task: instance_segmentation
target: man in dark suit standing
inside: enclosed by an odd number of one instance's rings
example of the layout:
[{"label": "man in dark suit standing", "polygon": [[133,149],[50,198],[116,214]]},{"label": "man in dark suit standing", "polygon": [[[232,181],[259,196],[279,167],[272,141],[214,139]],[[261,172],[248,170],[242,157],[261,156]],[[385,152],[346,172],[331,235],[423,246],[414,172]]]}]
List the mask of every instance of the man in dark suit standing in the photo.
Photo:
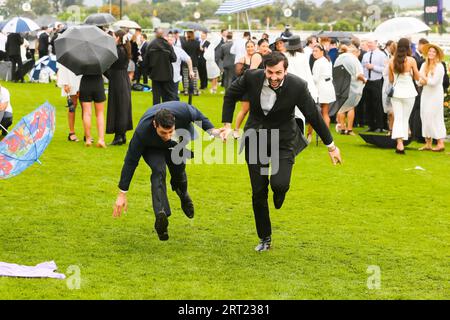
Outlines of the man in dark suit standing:
[{"label": "man in dark suit standing", "polygon": [[49,49],[48,51],[49,45],[49,35],[48,30],[46,27],[42,27],[41,30],[42,30],[39,36],[38,43],[38,48],[39,58],[49,55]]},{"label": "man in dark suit standing", "polygon": [[[252,187],[252,200],[257,232],[261,243],[254,249],[259,252],[269,250],[271,246],[271,237],[272,233],[268,202],[268,187],[270,183],[274,193],[273,198],[276,209],[281,209],[286,194],[289,190],[291,175],[296,156],[307,146],[306,142],[295,120],[295,108],[298,107],[326,145],[330,156],[334,164],[341,163],[340,151],[334,144],[332,136],[315,104],[308,90],[307,82],[287,72],[288,61],[284,53],[274,52],[265,57],[265,70],[248,70],[230,86],[224,98],[222,119],[224,126],[221,131],[221,138],[226,140],[231,131],[231,126],[236,103],[246,93],[250,101],[250,112],[245,128],[245,132],[243,140],[245,145],[245,155]],[[271,168],[270,179],[268,173],[270,164]]]},{"label": "man in dark suit standing", "polygon": [[190,152],[171,138],[176,130],[184,129],[184,133],[178,130],[177,135],[183,138],[183,145],[187,144],[190,140],[195,138],[195,130],[192,123],[201,123],[202,129],[212,135],[218,137],[220,132],[198,109],[186,103],[175,101],[157,105],[148,110],[140,120],[129,146],[122,170],[119,186],[120,191],[114,208],[113,217],[120,217],[123,210],[127,211],[127,199],[126,194],[141,156],[152,170],[151,179],[151,185],[153,209],[156,217],[155,226],[159,239],[164,242],[169,238],[167,229],[168,225],[168,217],[172,214],[167,196],[166,181],[166,165],[169,169],[172,189],[180,197],[182,210],[189,219],[194,218],[194,206],[187,190],[186,160]]},{"label": "man in dark suit standing", "polygon": [[20,48],[24,41],[23,37],[18,33],[10,33],[7,37],[6,47],[5,47],[7,55],[8,55],[11,62],[11,77],[14,82],[16,82],[19,80],[22,82],[24,82],[22,71],[22,65],[21,50]]},{"label": "man in dark suit standing", "polygon": [[227,34],[227,42],[221,46],[219,56],[222,62],[223,69],[222,84],[226,91],[229,88],[236,76],[235,71],[235,55],[231,53],[231,48],[233,45],[233,35],[230,30]]},{"label": "man in dark suit standing", "polygon": [[163,36],[163,30],[159,28],[155,30],[156,38],[148,45],[144,59],[148,70],[148,74],[152,82],[153,105],[156,105],[162,102],[166,102],[170,101],[172,95],[173,79],[173,68],[172,63],[177,61],[177,57],[173,48]]}]

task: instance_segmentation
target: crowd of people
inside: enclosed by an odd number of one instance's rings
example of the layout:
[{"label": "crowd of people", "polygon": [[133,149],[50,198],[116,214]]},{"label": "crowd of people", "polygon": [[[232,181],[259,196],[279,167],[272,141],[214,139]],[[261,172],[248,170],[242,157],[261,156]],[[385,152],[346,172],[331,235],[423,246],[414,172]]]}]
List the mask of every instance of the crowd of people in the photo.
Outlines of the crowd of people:
[{"label": "crowd of people", "polygon": [[[352,136],[354,127],[369,127],[368,131],[390,135],[397,143],[397,153],[404,154],[404,140],[414,139],[426,143],[422,150],[441,151],[445,149],[444,139],[447,135],[443,115],[444,94],[448,87],[448,78],[443,49],[422,38],[416,47],[408,38],[380,43],[374,39],[341,39],[311,36],[304,42],[288,29],[272,42],[266,32],[259,39],[246,32],[236,39],[232,31],[222,30],[216,39],[205,32],[186,30],[183,35],[179,29],[168,31],[155,29],[154,39],[150,40],[141,30],[114,30],[104,28],[105,32],[115,38],[119,58],[104,75],[76,76],[63,66],[59,64],[57,82],[68,102],[69,141],[79,141],[75,131],[75,110],[79,102],[83,110],[84,140],[87,146],[92,146],[93,140],[91,131],[92,101],[96,112],[98,135],[97,147],[106,148],[105,133],[115,135],[111,145],[121,145],[126,143],[126,132],[133,129],[131,91],[135,84],[148,85],[151,80],[154,105],[164,102],[180,100],[179,95],[199,95],[210,86],[210,92],[224,94],[234,81],[248,70],[264,68],[264,57],[275,51],[283,53],[289,60],[288,72],[307,80],[309,92],[317,104],[328,127],[335,121],[338,133]],[[12,62],[12,81],[24,81],[23,62],[36,56],[40,58],[55,52],[54,41],[63,30],[63,25],[57,25],[53,30],[45,27],[34,36],[15,34],[0,37],[0,57]],[[241,126],[249,110],[249,99],[244,95],[241,100],[242,108],[237,118],[233,135],[238,139]],[[311,126],[305,128],[304,117],[297,109],[296,115],[299,126],[303,129],[308,140],[312,140],[313,131]],[[104,87],[105,77],[109,83],[106,125],[103,121],[106,98]],[[333,77],[343,70],[350,75],[350,81],[345,83]],[[343,104],[338,104],[338,94],[349,87],[348,96]],[[433,149],[433,141],[437,141],[437,146]]]}]

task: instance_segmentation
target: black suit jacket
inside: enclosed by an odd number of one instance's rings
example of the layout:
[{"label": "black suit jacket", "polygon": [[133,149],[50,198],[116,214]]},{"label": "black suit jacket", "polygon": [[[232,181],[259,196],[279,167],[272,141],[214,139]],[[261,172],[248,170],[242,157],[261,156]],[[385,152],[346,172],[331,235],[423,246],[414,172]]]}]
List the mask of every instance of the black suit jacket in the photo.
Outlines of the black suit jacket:
[{"label": "black suit jacket", "polygon": [[10,33],[7,37],[7,41],[5,47],[6,53],[10,56],[14,56],[21,55],[20,45],[21,46],[22,45],[24,41],[20,34],[18,33]]},{"label": "black suit jacket", "polygon": [[174,146],[172,142],[164,142],[157,133],[153,125],[153,120],[157,112],[163,109],[169,110],[175,117],[176,121],[175,128],[187,130],[189,137],[184,137],[186,142],[196,138],[197,134],[194,128],[193,123],[201,125],[204,132],[215,128],[210,120],[194,107],[186,103],[177,101],[173,101],[157,105],[149,109],[142,117],[131,140],[122,171],[119,187],[122,191],[127,191],[137,166],[142,155],[149,149],[168,149]]},{"label": "black suit jacket", "polygon": [[155,38],[147,47],[145,57],[144,59],[146,67],[148,68],[149,77],[154,81],[159,81],[164,82],[173,81],[173,68],[172,63],[177,61],[177,57],[173,48],[165,39],[161,38]]},{"label": "black suit jacket", "polygon": [[244,130],[255,129],[255,130],[266,129],[280,129],[279,136],[280,158],[292,158],[298,155],[301,151],[307,147],[307,143],[302,134],[295,120],[295,108],[298,107],[305,117],[307,121],[311,124],[326,145],[332,144],[333,140],[332,136],[323,119],[315,103],[308,90],[307,82],[296,76],[291,74],[287,75],[282,86],[277,93],[277,99],[271,111],[266,116],[262,110],[260,98],[265,79],[265,70],[247,70],[243,76],[234,81],[226,93],[224,98],[222,123],[232,123],[236,102],[240,100],[244,94],[247,94],[250,102],[250,110],[248,119]]}]

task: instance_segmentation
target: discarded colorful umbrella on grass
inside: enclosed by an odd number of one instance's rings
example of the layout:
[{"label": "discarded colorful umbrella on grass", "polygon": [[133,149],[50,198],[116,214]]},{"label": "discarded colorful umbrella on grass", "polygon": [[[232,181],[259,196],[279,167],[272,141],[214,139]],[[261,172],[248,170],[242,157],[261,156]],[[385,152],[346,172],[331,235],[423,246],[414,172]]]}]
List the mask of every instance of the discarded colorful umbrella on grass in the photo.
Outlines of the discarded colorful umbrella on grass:
[{"label": "discarded colorful umbrella on grass", "polygon": [[48,103],[47,102],[33,112],[22,118],[19,122],[7,135],[0,143],[0,179],[6,179],[16,176],[36,162],[39,162],[39,158],[48,146],[53,136],[55,129],[55,108]]}]

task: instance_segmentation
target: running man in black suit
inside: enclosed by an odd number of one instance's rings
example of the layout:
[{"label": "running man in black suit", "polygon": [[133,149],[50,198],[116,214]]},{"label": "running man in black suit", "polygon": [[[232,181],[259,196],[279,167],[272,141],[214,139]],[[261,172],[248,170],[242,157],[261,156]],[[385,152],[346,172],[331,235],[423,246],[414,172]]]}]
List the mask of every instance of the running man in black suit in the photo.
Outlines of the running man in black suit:
[{"label": "running man in black suit", "polygon": [[172,138],[176,130],[184,129],[189,136],[183,135],[179,132],[179,136],[184,138],[183,145],[195,137],[195,130],[192,123],[201,123],[202,129],[211,135],[218,137],[220,132],[198,109],[186,103],[175,101],[157,105],[149,109],[142,117],[131,140],[122,171],[119,186],[120,191],[113,212],[113,217],[120,217],[123,210],[127,212],[127,199],[126,194],[128,190],[133,176],[141,157],[143,158],[152,171],[151,178],[151,185],[153,209],[156,217],[155,226],[159,239],[164,242],[169,239],[168,230],[168,217],[172,214],[167,196],[166,181],[166,165],[169,169],[172,189],[180,197],[182,210],[189,219],[194,218],[194,206],[187,190],[186,160],[189,156],[189,151],[183,147],[179,154],[180,146]]},{"label": "running man in black suit", "polygon": [[[231,132],[231,126],[236,103],[246,93],[250,101],[250,113],[246,124],[244,138],[246,157],[252,188],[252,200],[257,232],[261,243],[254,249],[259,252],[269,250],[271,246],[271,237],[272,233],[268,202],[268,187],[270,183],[274,193],[273,198],[276,209],[281,209],[286,194],[289,190],[292,170],[296,156],[308,146],[295,120],[295,108],[298,107],[326,145],[330,156],[335,165],[342,162],[339,149],[335,146],[331,134],[313,100],[308,91],[307,83],[298,77],[287,73],[288,59],[281,53],[275,52],[265,57],[265,70],[248,70],[229,87],[224,98],[222,121],[225,125],[221,130],[221,139],[226,140]],[[272,171],[269,180],[268,169],[271,163]],[[270,153],[264,156],[266,149]]]}]

